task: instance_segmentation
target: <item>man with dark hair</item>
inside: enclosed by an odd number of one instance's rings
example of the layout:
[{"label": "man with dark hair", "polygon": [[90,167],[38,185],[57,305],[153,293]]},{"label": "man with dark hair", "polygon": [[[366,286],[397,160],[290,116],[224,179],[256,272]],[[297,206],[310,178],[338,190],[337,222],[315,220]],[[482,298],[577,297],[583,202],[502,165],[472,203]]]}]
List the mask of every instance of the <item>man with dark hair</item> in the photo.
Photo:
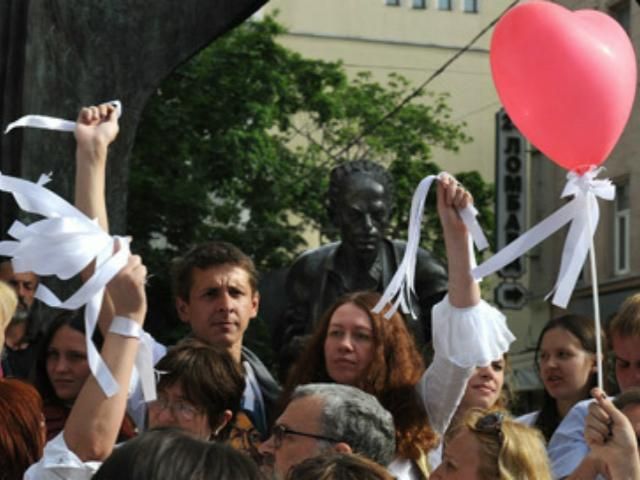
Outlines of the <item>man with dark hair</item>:
[{"label": "man with dark hair", "polygon": [[285,478],[289,469],[307,459],[327,452],[356,453],[385,466],[391,462],[395,454],[395,428],[391,414],[385,410],[375,397],[357,388],[345,385],[316,383],[300,386],[295,389],[288,405],[274,425],[271,437],[261,445],[260,450],[265,458],[265,469],[277,480]]},{"label": "man with dark hair", "polygon": [[[259,302],[256,270],[250,258],[231,244],[220,242],[211,242],[193,247],[174,263],[173,273],[177,312],[181,320],[190,325],[194,337],[206,343],[226,350],[237,364],[243,367],[246,384],[240,407],[249,415],[252,426],[264,437],[268,434],[268,430],[280,390],[276,382],[256,355],[243,346],[243,338],[250,321],[257,315]],[[91,218],[97,217],[102,228],[109,231],[104,193],[107,149],[118,133],[118,120],[112,105],[103,104],[97,107],[86,108],[81,111],[75,134],[77,143],[76,206]],[[139,425],[144,412],[131,410],[144,403],[139,401],[140,389],[130,399],[130,412]],[[162,345],[155,343],[154,356],[156,362],[167,351]]]},{"label": "man with dark hair", "polygon": [[5,282],[12,287],[18,297],[18,303],[15,312],[6,328],[6,335],[5,339],[6,347],[2,355],[2,369],[6,376],[27,379],[35,358],[37,346],[48,323],[44,321],[44,317],[42,310],[42,304],[33,297],[39,283],[39,278],[34,272],[24,272],[18,273],[14,271],[10,260],[0,261],[0,280]]},{"label": "man with dark hair", "polygon": [[280,391],[279,387],[269,372],[256,355],[243,345],[243,338],[250,321],[258,314],[259,294],[257,290],[257,272],[252,260],[235,246],[224,242],[210,242],[194,247],[173,263],[173,277],[177,311],[181,320],[190,325],[194,337],[227,350],[235,361],[244,366],[247,385],[242,403],[243,410],[249,413],[253,424],[263,436],[267,433]]},{"label": "man with dark hair", "polygon": [[[406,246],[405,242],[386,238],[385,233],[393,208],[393,186],[390,174],[380,165],[368,160],[359,160],[342,164],[334,168],[331,173],[328,197],[328,213],[333,224],[340,232],[341,240],[304,253],[291,266],[286,282],[287,286],[288,304],[275,336],[278,340],[281,356],[294,355],[299,338],[311,332],[323,313],[343,294],[359,290],[384,291],[402,260]],[[428,251],[419,248],[416,262],[415,295],[404,299],[412,307],[418,318],[405,318],[420,347],[430,340],[431,309],[445,294],[447,287],[446,271],[441,263]]]}]

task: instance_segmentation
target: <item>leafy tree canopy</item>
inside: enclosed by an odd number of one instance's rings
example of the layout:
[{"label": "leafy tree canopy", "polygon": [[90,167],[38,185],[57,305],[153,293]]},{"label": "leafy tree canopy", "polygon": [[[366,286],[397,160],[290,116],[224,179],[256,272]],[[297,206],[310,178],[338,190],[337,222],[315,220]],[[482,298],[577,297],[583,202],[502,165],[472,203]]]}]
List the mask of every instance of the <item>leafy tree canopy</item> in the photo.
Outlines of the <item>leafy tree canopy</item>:
[{"label": "leafy tree canopy", "polygon": [[[384,85],[374,81],[368,72],[349,79],[340,63],[308,59],[276,42],[284,30],[272,16],[263,20],[247,22],[206,48],[166,79],[150,100],[142,117],[132,158],[129,206],[129,230],[150,269],[165,276],[169,259],[193,244],[215,238],[232,242],[253,257],[261,271],[288,265],[306,247],[303,236],[305,228],[319,229],[332,238],[324,205],[330,168],[340,162],[365,157],[388,166],[396,182],[396,206],[390,234],[393,238],[404,238],[412,193],[422,177],[440,170],[431,160],[433,147],[456,151],[460,144],[471,140],[464,132],[464,124],[452,122],[446,96],[421,91],[414,99],[347,150],[343,149],[367,126],[376,123],[404,99],[413,88],[403,76],[391,74]],[[477,173],[458,175],[474,195],[487,226],[492,192]],[[425,231],[423,245],[439,253],[443,252],[437,220],[433,214]]]}]

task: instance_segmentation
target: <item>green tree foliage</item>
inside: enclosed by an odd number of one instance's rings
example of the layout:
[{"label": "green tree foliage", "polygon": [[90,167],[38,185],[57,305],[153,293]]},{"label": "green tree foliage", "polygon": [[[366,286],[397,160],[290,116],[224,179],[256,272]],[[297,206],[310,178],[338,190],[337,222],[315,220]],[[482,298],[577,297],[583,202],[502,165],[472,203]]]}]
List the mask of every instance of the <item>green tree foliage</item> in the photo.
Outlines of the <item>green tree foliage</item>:
[{"label": "green tree foliage", "polygon": [[[128,224],[137,248],[151,269],[165,277],[169,260],[190,245],[212,239],[231,241],[253,257],[261,271],[285,266],[306,247],[302,234],[305,228],[318,229],[333,237],[324,209],[329,170],[341,161],[365,157],[387,165],[395,178],[397,202],[390,235],[399,239],[405,235],[411,195],[422,177],[440,170],[431,160],[433,146],[456,151],[459,145],[470,140],[464,133],[464,125],[451,121],[446,96],[423,92],[347,150],[343,148],[402,101],[412,89],[407,80],[396,74],[390,75],[385,86],[373,80],[367,72],[348,79],[341,64],[307,59],[277,43],[277,37],[285,31],[273,18],[247,22],[199,53],[163,82],[144,111],[132,157]],[[475,195],[486,220],[492,193],[477,174],[471,173],[461,177]],[[437,222],[430,218],[423,245],[441,252]]]}]

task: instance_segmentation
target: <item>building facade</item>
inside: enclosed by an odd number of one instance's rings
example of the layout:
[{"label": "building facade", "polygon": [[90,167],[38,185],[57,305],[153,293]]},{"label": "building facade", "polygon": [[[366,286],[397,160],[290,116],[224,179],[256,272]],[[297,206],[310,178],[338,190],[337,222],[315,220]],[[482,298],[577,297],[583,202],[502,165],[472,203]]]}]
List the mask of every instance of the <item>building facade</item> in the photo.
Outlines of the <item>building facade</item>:
[{"label": "building facade", "polygon": [[[262,12],[279,11],[279,20],[289,31],[282,39],[282,43],[308,57],[342,61],[348,72],[371,71],[377,80],[383,81],[390,72],[400,73],[417,86],[432,75],[511,4],[512,0],[285,0],[271,0]],[[617,146],[605,164],[607,176],[615,182],[618,196],[615,202],[601,202],[601,219],[595,241],[596,247],[602,317],[606,319],[617,309],[621,301],[640,287],[640,253],[632,247],[640,238],[640,230],[633,227],[640,223],[640,212],[630,208],[640,197],[640,165],[634,162],[640,142],[635,134],[640,119],[637,99],[631,118]],[[492,81],[489,62],[489,48],[492,30],[490,30],[428,85],[429,90],[449,93],[453,120],[467,122],[467,133],[474,139],[457,153],[435,151],[434,161],[450,172],[478,170],[487,181],[494,182],[496,155],[496,113],[501,107]],[[544,299],[555,283],[566,227],[522,258],[524,275],[516,280],[525,289],[526,305],[522,310],[504,310],[517,339],[510,351],[516,389],[525,391],[538,389],[533,352],[540,330],[548,319],[562,313]],[[550,215],[564,203],[560,197],[567,173],[530,146],[526,156],[527,195],[524,230]],[[573,10],[591,8],[610,14],[625,27],[637,48],[640,34],[640,6],[633,0],[558,0],[555,2]],[[567,310],[593,316],[590,276],[586,272],[582,277]],[[483,289],[488,297],[501,280],[487,278]]]}]

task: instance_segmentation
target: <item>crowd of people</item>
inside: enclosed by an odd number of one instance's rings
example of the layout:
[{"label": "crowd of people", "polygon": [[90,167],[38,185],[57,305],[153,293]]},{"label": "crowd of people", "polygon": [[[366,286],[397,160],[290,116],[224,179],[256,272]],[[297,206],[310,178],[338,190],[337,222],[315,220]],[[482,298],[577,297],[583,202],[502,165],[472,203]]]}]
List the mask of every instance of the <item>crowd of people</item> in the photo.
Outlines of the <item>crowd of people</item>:
[{"label": "crowd of people", "polygon": [[[215,241],[193,247],[174,262],[171,271],[178,317],[192,329],[189,336],[171,347],[160,344],[143,330],[147,307],[145,289],[146,269],[141,258],[134,254],[107,286],[93,342],[120,389],[108,396],[91,371],[83,311],[66,312],[45,321],[34,306],[34,292],[40,280],[32,273],[16,272],[6,263],[0,271],[0,346],[4,346],[0,384],[0,480],[29,479],[319,479],[486,480],[591,478],[640,479],[640,294],[627,300],[608,327],[609,342],[615,359],[615,376],[622,393],[612,399],[596,387],[596,335],[590,319],[570,315],[551,320],[541,332],[535,357],[545,393],[540,410],[516,419],[509,414],[508,350],[513,338],[502,313],[482,300],[479,285],[470,274],[472,262],[467,229],[456,211],[472,202],[470,194],[451,177],[443,177],[437,185],[437,203],[447,254],[448,292],[432,309],[431,324],[433,355],[427,363],[402,315],[373,311],[381,294],[362,290],[340,297],[318,318],[309,320],[315,327],[281,386],[255,353],[244,346],[244,334],[259,308],[258,275],[252,260],[234,245]],[[108,147],[118,135],[118,120],[111,104],[82,108],[76,125],[76,207],[109,231],[104,193]],[[142,343],[150,349],[155,370],[156,398],[146,402],[136,358]],[[82,273],[85,280],[93,274],[91,265]]]}]

